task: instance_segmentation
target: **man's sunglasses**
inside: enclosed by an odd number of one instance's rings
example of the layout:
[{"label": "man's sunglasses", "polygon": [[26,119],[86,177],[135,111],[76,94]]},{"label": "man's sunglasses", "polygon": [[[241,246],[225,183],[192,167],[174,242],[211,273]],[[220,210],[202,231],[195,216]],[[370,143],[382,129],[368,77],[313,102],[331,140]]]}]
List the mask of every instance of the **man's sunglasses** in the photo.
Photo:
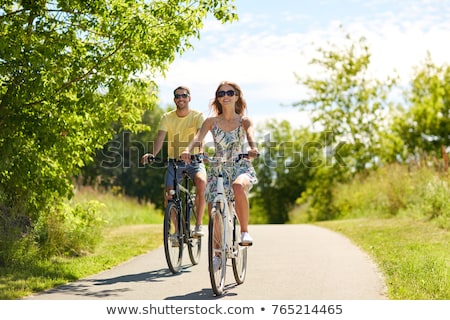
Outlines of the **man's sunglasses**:
[{"label": "man's sunglasses", "polygon": [[185,98],[189,97],[189,94],[184,93],[182,94],[176,94],[174,95],[175,99]]},{"label": "man's sunglasses", "polygon": [[235,95],[235,91],[231,90],[227,90],[229,91],[218,91],[217,93],[217,97],[224,97],[226,95],[230,97],[234,96]]}]

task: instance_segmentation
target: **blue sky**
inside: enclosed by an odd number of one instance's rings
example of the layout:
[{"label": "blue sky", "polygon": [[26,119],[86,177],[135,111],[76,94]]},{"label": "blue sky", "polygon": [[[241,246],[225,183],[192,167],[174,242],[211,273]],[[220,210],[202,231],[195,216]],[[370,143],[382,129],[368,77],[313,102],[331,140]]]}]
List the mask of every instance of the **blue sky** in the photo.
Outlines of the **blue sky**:
[{"label": "blue sky", "polygon": [[395,1],[381,0],[279,0],[275,1],[235,0],[239,21],[223,25],[212,19],[206,21],[199,41],[193,40],[194,49],[177,58],[170,67],[166,77],[157,80],[160,90],[161,106],[172,104],[172,90],[179,85],[186,85],[191,88],[192,98],[191,107],[210,115],[208,104],[221,80],[234,81],[241,86],[248,104],[248,114],[258,126],[271,118],[288,119],[295,125],[308,124],[308,117],[290,105],[304,97],[305,91],[296,81],[294,74],[313,75],[314,71],[308,64],[318,47],[326,45],[327,41],[338,44],[344,41],[344,34],[350,34],[354,40],[366,36],[372,55],[371,72],[374,78],[384,79],[396,71],[404,81],[409,81],[414,67],[423,61],[428,50],[436,64],[450,63],[450,0],[399,0]]}]

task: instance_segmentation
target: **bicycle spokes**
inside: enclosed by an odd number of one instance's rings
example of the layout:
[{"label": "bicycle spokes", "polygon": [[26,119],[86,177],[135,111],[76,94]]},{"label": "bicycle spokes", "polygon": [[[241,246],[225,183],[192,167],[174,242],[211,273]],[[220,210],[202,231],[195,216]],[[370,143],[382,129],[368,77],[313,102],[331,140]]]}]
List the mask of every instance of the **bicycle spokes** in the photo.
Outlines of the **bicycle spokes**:
[{"label": "bicycle spokes", "polygon": [[178,209],[177,205],[173,202],[169,202],[168,206],[166,208],[164,220],[164,246],[166,259],[169,269],[174,273],[178,273],[181,269],[182,258],[183,250],[183,241],[181,232],[183,227],[182,228],[182,223],[179,218]]},{"label": "bicycle spokes", "polygon": [[222,216],[216,209],[212,209],[209,225],[208,258],[209,256],[209,268],[210,278],[212,286],[213,292],[217,295],[222,294],[224,288],[226,269],[226,253],[223,245],[222,247],[224,232],[224,228]]}]

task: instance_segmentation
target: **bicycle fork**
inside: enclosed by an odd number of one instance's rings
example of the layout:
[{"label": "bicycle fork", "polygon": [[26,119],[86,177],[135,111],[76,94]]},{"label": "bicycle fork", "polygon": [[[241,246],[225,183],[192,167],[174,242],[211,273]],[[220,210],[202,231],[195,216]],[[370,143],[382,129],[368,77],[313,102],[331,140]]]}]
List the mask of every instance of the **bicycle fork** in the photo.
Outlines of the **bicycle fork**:
[{"label": "bicycle fork", "polygon": [[223,176],[219,174],[218,178],[217,189],[217,194],[221,196],[221,201],[215,204],[219,206],[223,221],[224,231],[222,243],[225,243],[225,246],[221,246],[225,249],[226,258],[232,258],[234,249],[233,248],[234,237],[233,235],[234,223],[233,219],[234,213],[230,212],[233,208],[232,204],[226,200],[224,192],[223,183]]}]

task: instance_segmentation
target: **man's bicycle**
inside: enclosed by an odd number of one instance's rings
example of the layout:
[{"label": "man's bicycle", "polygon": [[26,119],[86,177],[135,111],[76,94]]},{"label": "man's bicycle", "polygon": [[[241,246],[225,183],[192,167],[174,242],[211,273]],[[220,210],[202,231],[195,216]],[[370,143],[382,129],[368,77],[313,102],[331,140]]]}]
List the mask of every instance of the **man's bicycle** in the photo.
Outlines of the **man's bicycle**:
[{"label": "man's bicycle", "polygon": [[227,261],[231,259],[231,264],[235,280],[237,284],[242,284],[245,279],[247,267],[247,246],[240,245],[240,228],[239,221],[236,214],[234,197],[224,190],[224,171],[230,172],[231,168],[244,158],[248,158],[248,154],[240,154],[238,158],[234,160],[224,160],[220,158],[205,158],[212,165],[216,165],[218,170],[217,194],[214,199],[209,222],[208,255],[209,266],[208,267],[212,288],[215,295],[221,295],[224,290],[226,274]]},{"label": "man's bicycle", "polygon": [[[170,191],[170,198],[165,209],[163,228],[163,236],[165,257],[170,271],[175,274],[181,271],[184,250],[187,246],[190,260],[193,265],[198,265],[201,253],[201,237],[194,237],[193,234],[194,229],[197,224],[197,219],[195,201],[195,188],[193,183],[186,171],[183,171],[181,181],[178,177],[178,169],[179,165],[184,164],[184,161],[175,159],[168,159],[167,164],[172,167],[175,173],[173,183],[174,189]],[[202,161],[198,155],[192,155],[192,161]]]}]

